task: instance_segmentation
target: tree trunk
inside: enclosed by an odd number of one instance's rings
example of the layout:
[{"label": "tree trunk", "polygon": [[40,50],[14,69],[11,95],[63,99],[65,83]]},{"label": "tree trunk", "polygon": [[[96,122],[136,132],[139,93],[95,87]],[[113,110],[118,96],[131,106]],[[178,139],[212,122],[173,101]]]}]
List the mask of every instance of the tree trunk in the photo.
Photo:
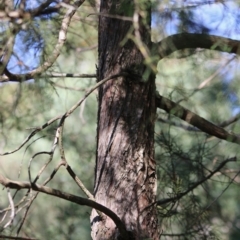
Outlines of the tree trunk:
[{"label": "tree trunk", "polygon": [[[97,156],[96,163],[94,193],[97,202],[109,208],[117,214],[125,224],[128,231],[131,232],[132,239],[142,239],[146,238],[159,239],[159,235],[157,218],[157,214],[155,206],[144,209],[156,200],[156,176],[154,156],[154,125],[156,108],[155,105],[155,82],[154,76],[150,75],[147,81],[143,81],[142,77],[146,72],[147,67],[144,64],[144,58],[132,40],[127,39],[127,34],[134,36],[134,32],[132,22],[109,17],[100,16],[99,23],[99,55],[98,80],[117,74],[126,73],[123,77],[111,80],[104,84],[99,90],[99,103],[97,137]],[[91,216],[92,230],[92,238],[96,240],[111,239],[118,239],[119,235],[118,229],[110,218],[101,221],[94,209]],[[126,16],[126,8],[130,17],[133,15],[134,6],[132,1],[120,0],[116,1],[110,0],[102,0],[100,10],[102,14],[114,14]],[[151,42],[150,35],[150,8],[141,10],[148,14],[147,23],[140,23],[140,32],[142,40],[145,45],[150,46]]]}]

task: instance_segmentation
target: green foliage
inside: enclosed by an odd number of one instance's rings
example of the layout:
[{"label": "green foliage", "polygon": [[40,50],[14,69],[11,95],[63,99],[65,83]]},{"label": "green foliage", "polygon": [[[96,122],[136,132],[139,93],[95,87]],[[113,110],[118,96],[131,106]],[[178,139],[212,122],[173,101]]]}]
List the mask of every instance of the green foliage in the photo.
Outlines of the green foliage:
[{"label": "green foliage", "polygon": [[[86,89],[95,84],[95,79],[63,78],[50,79],[46,77],[19,84],[1,84],[0,89],[0,99],[1,103],[0,110],[1,136],[0,140],[1,152],[10,151],[18,147],[35,127],[39,127],[52,118],[61,115],[83,97]],[[90,239],[90,225],[89,218],[91,209],[86,207],[80,207],[75,204],[61,200],[57,200],[40,193],[32,206],[21,231],[22,235],[44,239],[79,239],[79,235],[83,239]],[[76,112],[71,115],[65,122],[63,142],[67,160],[77,175],[84,183],[87,188],[92,192],[95,161],[96,118],[97,110],[96,93],[93,93]],[[87,17],[90,8],[86,5],[84,15],[76,15],[71,24],[66,45],[57,61],[50,71],[58,72],[83,73],[96,73],[95,64],[96,58],[94,50],[96,46],[96,27],[97,23],[94,16]],[[21,150],[14,154],[0,157],[1,173],[12,179],[17,179],[20,172],[19,180],[28,180],[28,167],[31,157],[39,151],[50,151],[52,146],[54,137],[56,133],[57,123],[55,123],[39,133]],[[42,38],[44,48],[41,55],[41,62],[45,61],[54,48],[57,38],[61,19],[56,18],[43,21],[39,19],[28,28],[26,32],[22,32],[22,41],[26,44],[22,47],[30,48],[33,43],[36,50],[40,49],[36,43],[41,43]],[[80,196],[85,196],[79,188],[73,181],[63,167],[56,175],[50,185],[54,188]],[[40,155],[31,161],[31,171],[32,179],[36,176],[40,169],[50,158],[46,155]],[[38,180],[40,184],[50,175],[60,159],[58,149],[51,163]],[[5,189],[1,193],[0,204],[2,210],[8,205],[7,193]],[[11,231],[16,232],[22,220],[25,209],[23,208],[17,218]],[[15,199],[16,203],[27,192],[17,193]],[[3,234],[11,234],[7,229]],[[88,48],[93,51],[84,52]],[[81,33],[78,29],[82,29]]]},{"label": "green foliage", "polygon": [[[211,179],[201,184],[185,196],[167,204],[159,207],[159,217],[163,231],[162,237],[168,239],[239,239],[239,231],[234,230],[239,218],[240,213],[237,206],[238,190],[237,178],[239,163],[229,163],[219,172],[215,173]],[[235,156],[239,159],[238,146],[209,136],[194,128],[189,126],[182,121],[159,110],[156,126],[156,159],[158,166],[159,183],[158,188],[158,199],[178,197],[190,188],[195,183],[199,182],[216,169],[219,164],[227,158]],[[158,68],[157,88],[160,93],[194,112],[218,125],[232,117],[233,113],[233,107],[230,95],[238,91],[235,77],[231,84],[225,82],[223,71],[229,68],[229,58],[224,59],[226,55],[204,51],[190,56],[184,60],[171,57],[159,63]],[[230,131],[239,132],[238,124],[234,123],[226,127]],[[234,62],[237,77],[237,62]],[[228,62],[223,65],[223,61]]]},{"label": "green foliage", "polygon": [[[157,200],[172,198],[176,199],[164,205],[158,206],[159,219],[163,232],[162,239],[239,239],[240,210],[238,200],[240,196],[238,171],[240,162],[228,163],[209,180],[203,182],[183,197],[183,193],[214,171],[219,164],[227,158],[235,156],[239,159],[239,146],[207,135],[159,109],[155,129],[156,142],[155,146],[158,178]],[[238,110],[240,92],[239,83],[240,73],[237,59],[229,55],[198,49],[178,52],[159,62],[156,86],[160,94],[178,103],[197,114],[218,125],[231,118]],[[1,83],[0,88],[0,123],[1,129],[0,148],[1,152],[7,152],[17,148],[29,134],[33,128],[40,127],[49,120],[64,113],[83,97],[86,89],[95,84],[95,79],[67,78],[50,78],[46,76],[22,83]],[[32,206],[21,231],[22,235],[44,239],[90,239],[90,227],[89,218],[91,209],[41,194],[38,195]],[[93,93],[66,121],[64,126],[63,141],[67,161],[89,190],[93,191],[96,141],[97,91]],[[60,72],[67,73],[95,73],[97,60],[97,15],[90,15],[92,7],[85,4],[74,16],[69,28],[67,41],[56,63],[50,68],[48,73]],[[56,122],[34,136],[24,148],[12,155],[0,156],[0,173],[12,179],[28,180],[28,167],[31,161],[30,171],[33,179],[42,167],[49,159],[49,155],[41,155],[31,160],[32,156],[38,152],[51,150],[57,126]],[[24,44],[15,49],[16,53],[23,52],[30,48],[35,48],[36,58],[40,57],[39,62],[44,62],[55,47],[60,26],[61,17],[55,15],[51,18],[37,18],[26,23],[26,29],[22,29],[18,34]],[[83,197],[82,192],[62,167],[48,186]],[[188,20],[194,17],[193,12],[180,10],[178,30],[184,31],[194,26]],[[52,160],[39,179],[40,185],[50,176],[60,159],[58,149]],[[5,235],[15,234],[24,214],[25,208],[22,202],[17,209],[21,209],[12,227],[4,231]],[[7,190],[3,189],[0,195],[0,206],[2,210],[8,206]],[[162,23],[161,30],[153,28],[153,39],[159,39],[164,36],[166,26]],[[133,10],[128,6],[128,1],[120,7],[120,13],[130,17]],[[237,121],[224,128],[239,134],[240,128]],[[170,5],[167,0],[160,3],[154,2],[155,7],[161,9]],[[145,10],[148,6],[145,1],[137,1],[139,9]],[[18,193],[13,201],[18,202],[27,191]],[[0,23],[3,33],[6,24]],[[1,36],[1,41],[6,39]],[[16,192],[11,190],[12,195]]]}]

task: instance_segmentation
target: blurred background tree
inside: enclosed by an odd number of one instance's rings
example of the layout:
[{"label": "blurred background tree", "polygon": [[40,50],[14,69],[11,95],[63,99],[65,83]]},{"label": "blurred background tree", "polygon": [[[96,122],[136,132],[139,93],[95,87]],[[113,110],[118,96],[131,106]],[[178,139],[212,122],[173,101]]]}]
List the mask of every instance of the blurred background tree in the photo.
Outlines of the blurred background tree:
[{"label": "blurred background tree", "polygon": [[[67,31],[67,39],[63,43],[59,33],[62,29],[63,15],[72,10],[72,1],[7,1],[0,2],[0,39],[1,55],[0,98],[1,104],[0,108],[1,138],[0,174],[11,179],[28,180],[28,168],[31,162],[31,174],[33,179],[49,159],[49,155],[40,155],[33,159],[34,154],[41,151],[50,151],[58,125],[55,122],[39,132],[20,149],[12,154],[3,154],[18,148],[33,129],[41,126],[49,120],[66,112],[80,99],[85,95],[85,91],[95,84],[97,59],[98,2],[86,1],[79,7],[75,9]],[[163,110],[158,110],[155,131],[155,147],[158,178],[158,187],[157,198],[160,202],[158,209],[161,239],[240,239],[239,176],[239,162],[229,162],[207,179],[183,196],[180,195],[213,172],[223,161],[236,156],[239,160],[238,144],[222,140],[205,133]],[[236,55],[197,48],[181,50],[170,55],[158,62],[156,84],[159,93],[231,133],[239,134],[239,61]],[[15,214],[12,220],[7,188],[3,188],[0,195],[1,225],[2,236],[10,235],[41,239],[90,239],[90,214],[92,209],[39,193],[27,212],[33,191],[15,209]],[[239,1],[155,1],[152,7],[152,39],[155,43],[175,33],[193,33],[212,34],[239,40]],[[93,191],[96,143],[97,91],[94,91],[84,102],[67,120],[64,127],[64,143],[65,153],[69,163],[88,189]],[[85,196],[62,167],[61,167],[48,186],[81,196]],[[60,152],[56,150],[52,160],[41,175],[39,182],[43,183],[53,171],[60,157]],[[36,74],[26,75],[45,63],[49,63],[49,57],[53,59],[52,64]],[[27,192],[11,190],[16,205]],[[54,55],[61,43],[58,54]],[[165,203],[163,199],[173,199]]]}]

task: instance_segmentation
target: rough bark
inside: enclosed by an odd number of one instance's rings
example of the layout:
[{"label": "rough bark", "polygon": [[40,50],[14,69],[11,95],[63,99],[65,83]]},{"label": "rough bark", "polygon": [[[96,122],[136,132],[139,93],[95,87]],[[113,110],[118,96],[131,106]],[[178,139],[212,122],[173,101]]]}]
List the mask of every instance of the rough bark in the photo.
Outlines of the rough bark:
[{"label": "rough bark", "polygon": [[[97,157],[96,161],[94,194],[97,202],[109,208],[119,216],[126,226],[127,230],[131,233],[131,239],[142,239],[146,238],[159,239],[158,233],[157,213],[154,206],[144,210],[144,208],[154,202],[156,198],[156,177],[154,155],[154,129],[155,113],[156,109],[155,104],[155,84],[153,76],[149,76],[149,80],[143,83],[142,78],[147,68],[144,63],[144,58],[134,43],[126,37],[132,28],[132,22],[106,17],[106,14],[113,14],[124,15],[124,11],[125,7],[133,9],[133,1],[127,1],[121,0],[117,1],[107,0],[102,0],[100,10],[105,15],[100,17],[99,22],[99,55],[98,80],[123,72],[129,74],[109,81],[99,89],[99,104],[97,138]],[[108,239],[120,239],[118,230],[112,220],[108,217],[102,221],[98,216],[94,209],[91,216],[92,232],[92,238],[97,240]],[[149,18],[148,25],[140,24],[140,32],[143,43],[150,46],[150,9],[148,9]]]}]

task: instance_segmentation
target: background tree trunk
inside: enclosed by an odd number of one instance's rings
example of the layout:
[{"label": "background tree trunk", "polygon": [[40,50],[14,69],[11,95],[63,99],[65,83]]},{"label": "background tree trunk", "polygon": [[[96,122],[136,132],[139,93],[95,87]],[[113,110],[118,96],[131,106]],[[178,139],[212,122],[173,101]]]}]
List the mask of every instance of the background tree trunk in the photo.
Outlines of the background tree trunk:
[{"label": "background tree trunk", "polygon": [[[132,27],[132,22],[101,16],[99,23],[99,55],[98,80],[124,72],[128,72],[129,76],[120,77],[109,81],[99,89],[99,103],[98,118],[97,141],[97,156],[95,174],[95,184],[94,191],[96,200],[116,213],[123,221],[126,225],[127,230],[131,231],[135,239],[152,238],[158,240],[159,236],[157,217],[157,213],[155,207],[151,207],[144,211],[142,211],[145,207],[154,202],[156,197],[156,177],[154,155],[154,125],[156,108],[155,105],[155,85],[154,76],[150,76],[147,82],[142,82],[142,77],[146,69],[143,57],[133,41],[125,39],[128,33],[134,34]],[[94,209],[91,216],[92,224],[92,239],[117,239],[119,234],[112,220],[108,218],[101,222]],[[102,14],[111,14],[126,15],[126,8],[131,17],[135,6],[130,6],[134,1],[120,1],[104,0],[101,4],[100,10]],[[148,15],[148,24],[140,24],[140,31],[143,43],[149,46],[151,42],[150,35],[150,8],[144,10]]]}]

